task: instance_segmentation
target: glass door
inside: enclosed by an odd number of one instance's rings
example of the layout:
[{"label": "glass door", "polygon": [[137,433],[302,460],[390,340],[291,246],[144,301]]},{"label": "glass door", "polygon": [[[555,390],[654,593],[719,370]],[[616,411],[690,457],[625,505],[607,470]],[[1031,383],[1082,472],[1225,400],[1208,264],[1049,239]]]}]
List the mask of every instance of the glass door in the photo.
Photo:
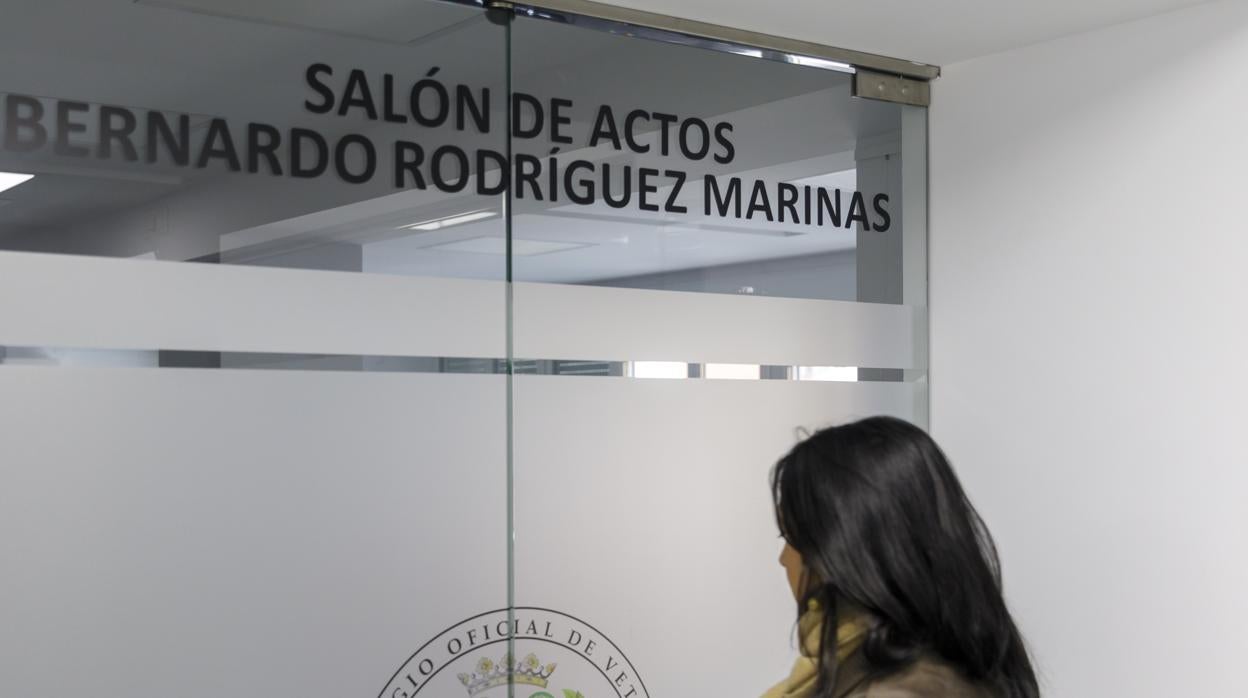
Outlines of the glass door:
[{"label": "glass door", "polygon": [[786,674],[793,658],[794,603],[776,559],[781,546],[771,512],[768,469],[806,430],[878,413],[925,421],[925,110],[851,97],[851,74],[761,58],[747,47],[727,52],[595,31],[521,16],[512,26],[512,84],[516,96],[512,236],[514,394],[513,420],[516,652],[533,672],[551,672],[543,689],[517,687],[516,696],[755,696]]}]

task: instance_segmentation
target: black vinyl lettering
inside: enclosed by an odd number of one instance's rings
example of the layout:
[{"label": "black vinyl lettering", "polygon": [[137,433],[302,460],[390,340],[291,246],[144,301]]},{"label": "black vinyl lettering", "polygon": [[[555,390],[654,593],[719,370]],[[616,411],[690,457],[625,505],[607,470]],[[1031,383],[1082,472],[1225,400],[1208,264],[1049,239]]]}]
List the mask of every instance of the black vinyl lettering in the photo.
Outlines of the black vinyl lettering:
[{"label": "black vinyl lettering", "polygon": [[[682,154],[685,158],[695,161],[705,158],[711,148],[711,137],[709,128],[704,120],[697,118],[689,118],[681,124],[679,134],[679,143]],[[690,147],[690,130],[696,130],[698,134],[699,147],[695,150]]]},{"label": "black vinyl lettering", "polygon": [[411,177],[414,183],[415,188],[422,190],[426,189],[426,184],[423,176],[419,169],[424,159],[424,150],[418,143],[400,140],[395,142],[394,153],[394,186],[399,189],[407,188],[407,176]]},{"label": "black vinyl lettering", "polygon": [[855,222],[862,224],[864,230],[869,230],[870,226],[866,210],[865,202],[863,196],[860,192],[854,192],[851,201],[848,215],[844,225],[847,229],[851,228]]},{"label": "black vinyl lettering", "polygon": [[[123,159],[128,162],[134,162],[139,159],[138,152],[132,138],[137,126],[137,120],[133,112],[125,108],[105,105],[100,108],[100,140],[98,152],[98,157],[105,159],[111,158],[114,143],[120,146]],[[115,119],[120,119],[120,124],[114,124]]]},{"label": "black vinyl lettering", "polygon": [[392,123],[398,123],[402,124],[408,122],[408,117],[404,114],[396,112],[394,100],[394,76],[386,72],[383,76],[383,117],[385,121]]},{"label": "black vinyl lettering", "polygon": [[[439,67],[434,67],[419,81],[414,84],[409,94],[409,108],[413,117],[420,125],[430,128],[435,128],[444,124],[448,117],[450,108],[448,92],[441,82],[432,78],[439,71]],[[431,99],[435,102],[432,116],[426,114],[425,107]]]},{"label": "black vinyl lettering", "polygon": [[669,155],[670,138],[669,127],[677,121],[678,117],[675,115],[656,112],[652,114],[652,118],[661,124],[661,132],[660,153],[665,156]]},{"label": "black vinyl lettering", "polygon": [[515,191],[517,199],[525,199],[525,183],[529,184],[534,192],[534,199],[539,201],[543,200],[540,186],[538,182],[541,166],[539,158],[530,154],[516,154],[515,159],[516,186]]},{"label": "black vinyl lettering", "polygon": [[156,163],[159,158],[158,142],[162,141],[176,165],[185,167],[189,164],[190,152],[190,121],[189,116],[184,114],[178,115],[178,129],[175,135],[163,113],[153,111],[146,114],[146,155],[145,159],[147,163]]},{"label": "black vinyl lettering", "polygon": [[600,106],[593,125],[589,142],[589,147],[595,147],[602,139],[609,139],[614,150],[621,150],[620,137],[614,116],[610,106],[605,104]]},{"label": "black vinyl lettering", "polygon": [[554,202],[558,202],[558,159],[552,155],[547,161],[548,187],[548,200]]},{"label": "black vinyl lettering", "polygon": [[[478,194],[484,196],[491,196],[501,194],[506,190],[507,184],[506,174],[508,169],[505,157],[500,153],[490,150],[477,150],[476,155],[476,189]],[[492,172],[496,175],[497,182],[491,185],[487,182],[486,175]],[[488,166],[494,164],[493,170]]]},{"label": "black vinyl lettering", "polygon": [[675,203],[687,178],[687,174],[683,171],[671,170],[666,170],[663,174],[667,177],[675,180],[675,184],[672,188],[670,192],[664,207],[665,212],[678,213],[687,213],[688,209],[686,206]]},{"label": "black vinyl lettering", "polygon": [[768,221],[774,221],[774,215],[771,208],[770,200],[767,190],[766,183],[760,180],[756,180],[754,184],[749,204],[745,218],[752,220],[756,212],[762,212]]},{"label": "black vinyl lettering", "polygon": [[[359,134],[346,134],[333,149],[333,166],[342,180],[354,185],[361,185],[372,179],[377,170],[377,148],[372,141]],[[363,170],[354,173],[347,165],[347,154],[353,145],[358,147],[359,152],[364,156],[364,165]]]},{"label": "black vinyl lettering", "polygon": [[[842,208],[841,193],[840,189],[831,190],[831,193],[827,188],[820,187],[816,190],[818,195],[817,218],[817,224],[823,227],[825,211],[828,215],[831,227],[841,227],[841,212]],[[835,198],[832,198],[833,193]]]},{"label": "black vinyl lettering", "polygon": [[648,153],[652,146],[640,142],[636,139],[637,133],[636,121],[641,120],[648,122],[650,118],[648,113],[643,110],[633,110],[626,116],[624,128],[624,137],[629,149],[636,153]]},{"label": "black vinyl lettering", "polygon": [[550,140],[553,142],[569,144],[573,142],[573,137],[561,133],[561,128],[571,124],[571,118],[562,113],[563,109],[569,108],[574,104],[571,100],[559,98],[554,98],[550,100],[551,130]]},{"label": "black vinyl lettering", "polygon": [[657,193],[657,186],[649,183],[650,176],[658,176],[659,172],[657,169],[647,168],[638,168],[638,206],[640,210],[649,211],[659,211],[659,206],[657,203],[653,204],[648,202],[648,194]]},{"label": "black vinyl lettering", "polygon": [[[459,192],[465,189],[470,179],[469,163],[467,155],[461,148],[453,145],[445,145],[436,149],[432,154],[430,168],[431,179],[438,190],[451,193]],[[456,169],[456,180],[448,179],[445,162],[448,157],[453,158]]]},{"label": "black vinyl lettering", "polygon": [[885,232],[889,230],[891,226],[891,216],[886,207],[889,202],[889,196],[886,194],[877,194],[873,200],[873,206],[875,211],[879,217],[880,221],[873,226],[874,231],[879,232]]},{"label": "black vinyl lettering", "polygon": [[719,187],[717,179],[714,175],[704,175],[704,213],[709,217],[712,213],[712,198],[714,199],[715,209],[720,217],[727,217],[731,204],[734,217],[741,218],[741,196],[742,180],[738,177],[730,178],[726,194],[722,193]]},{"label": "black vinyl lettering", "polygon": [[610,173],[610,165],[606,163],[601,164],[602,180],[602,192],[603,200],[610,206],[617,209],[626,207],[631,199],[631,187],[632,167],[628,165],[623,165],[623,192],[621,198],[615,199],[611,196]]},{"label": "black vinyl lettering", "polygon": [[[11,94],[6,97],[5,110],[4,149],[15,152],[28,152],[40,149],[46,145],[48,136],[46,128],[42,125],[41,120],[44,114],[44,108],[38,100],[27,96]],[[23,130],[31,132],[33,137],[26,141],[21,138]],[[26,114],[22,113],[24,106]]]},{"label": "black vinyl lettering", "polygon": [[205,168],[211,159],[216,158],[223,159],[230,171],[237,172],[241,170],[241,166],[227,122],[220,118],[214,118],[210,123],[197,160],[195,164],[196,168]]},{"label": "black vinyl lettering", "polygon": [[721,122],[716,125],[715,130],[715,137],[717,141],[723,149],[723,153],[714,155],[714,161],[723,164],[727,164],[732,162],[735,157],[735,146],[728,136],[733,130],[732,124],[727,122]]},{"label": "black vinyl lettering", "polygon": [[463,85],[457,85],[456,90],[457,107],[456,112],[456,129],[462,131],[466,129],[466,117],[470,117],[477,131],[482,134],[489,133],[489,115],[490,93],[489,88],[481,88],[480,100],[476,99],[471,89]]},{"label": "black vinyl lettering", "polygon": [[[512,97],[512,135],[516,138],[531,139],[541,134],[544,124],[544,113],[540,100],[526,93],[515,92]],[[531,113],[533,122],[530,127],[525,128],[523,111],[526,105]]]},{"label": "black vinyl lettering", "polygon": [[[6,97],[5,108],[4,149],[15,152],[29,152],[37,150],[45,146],[48,138],[47,130],[41,123],[44,113],[44,107],[39,100],[27,96],[11,94]],[[25,140],[21,137],[23,131],[29,131],[33,137]]]},{"label": "black vinyl lettering", "polygon": [[779,195],[779,204],[778,213],[780,222],[785,222],[785,214],[786,210],[792,215],[792,222],[796,223],[800,222],[796,206],[799,195],[798,189],[795,185],[785,182],[778,183]]},{"label": "black vinyl lettering", "polygon": [[[360,134],[348,134],[340,139],[335,148],[335,168],[339,177],[350,184],[361,184],[370,181],[376,171],[377,159],[376,150],[371,140]],[[360,172],[354,173],[350,171],[347,160],[349,149],[351,145],[356,145],[364,157],[364,167]]]},{"label": "black vinyl lettering", "polygon": [[260,172],[260,161],[263,156],[268,166],[270,174],[280,177],[283,173],[277,154],[281,141],[281,136],[279,130],[271,125],[260,123],[248,123],[248,153],[247,172],[254,174]]},{"label": "black vinyl lettering", "polygon": [[73,113],[85,114],[89,109],[89,105],[83,102],[71,101],[58,101],[56,105],[56,124],[55,129],[54,152],[58,155],[76,157],[84,157],[90,154],[88,147],[71,145],[69,141],[72,134],[85,133],[88,127],[84,124],[71,121]]},{"label": "black vinyl lettering", "polygon": [[[594,166],[592,162],[584,160],[575,160],[564,169],[564,190],[569,200],[579,205],[592,205],[595,200],[595,181],[592,177]],[[577,172],[582,170],[588,170],[592,176],[582,178],[573,182]],[[574,184],[579,185],[581,188],[579,192]]]},{"label": "black vinyl lettering", "polygon": [[322,74],[327,76],[332,75],[333,71],[331,67],[321,63],[309,65],[306,71],[305,78],[308,85],[312,90],[322,97],[322,102],[318,104],[308,100],[304,101],[305,108],[312,113],[323,114],[331,112],[334,106],[334,92],[319,79]]},{"label": "black vinyl lettering", "polygon": [[[317,132],[302,128],[291,128],[290,133],[290,176],[298,178],[314,178],[323,175],[328,167],[329,158],[328,145],[325,139]],[[305,142],[312,147],[315,153],[315,164],[308,166],[304,164],[304,146]]]},{"label": "black vinyl lettering", "polygon": [[337,111],[339,116],[345,116],[352,107],[362,107],[368,120],[377,120],[378,117],[372,95],[364,71],[357,69],[352,69],[349,74],[342,98]]}]

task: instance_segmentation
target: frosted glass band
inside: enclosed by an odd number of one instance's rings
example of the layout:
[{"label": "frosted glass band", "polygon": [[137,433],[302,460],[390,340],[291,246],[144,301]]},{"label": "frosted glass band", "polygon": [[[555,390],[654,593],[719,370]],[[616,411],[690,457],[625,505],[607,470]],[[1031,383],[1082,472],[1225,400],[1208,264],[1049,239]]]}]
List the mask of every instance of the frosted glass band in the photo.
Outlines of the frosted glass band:
[{"label": "frosted glass band", "polygon": [[[198,351],[155,349],[100,349],[65,347],[0,346],[0,367],[99,368],[180,368],[285,371],[320,371],[398,373],[491,374],[507,374],[507,359],[500,357],[448,357]],[[681,379],[828,382],[918,382],[926,377],[924,372],[864,367],[693,363],[677,361],[611,361],[548,359],[514,359],[512,372],[518,375],[621,377],[640,379]]]},{"label": "frosted glass band", "polygon": [[515,355],[566,358],[593,356],[608,360],[682,360],[690,362],[819,366],[866,366],[903,369],[917,368],[914,355],[915,313],[911,307],[895,305],[535,283],[516,283],[514,294]]},{"label": "frosted glass band", "polygon": [[373,355],[494,357],[505,355],[505,282],[189,263],[0,252],[0,298],[9,300],[0,304],[0,345],[125,349],[158,348],[169,350],[281,352]]},{"label": "frosted glass band", "polygon": [[[0,297],[23,301],[0,304],[0,344],[105,349],[155,348],[166,350],[254,352],[380,356],[441,356],[489,358],[506,356],[504,282],[133,260],[0,252]],[[894,369],[918,369],[914,356],[914,310],[907,306],[516,282],[514,298],[515,356],[567,360],[635,361],[648,360],[793,366],[866,366]]]}]

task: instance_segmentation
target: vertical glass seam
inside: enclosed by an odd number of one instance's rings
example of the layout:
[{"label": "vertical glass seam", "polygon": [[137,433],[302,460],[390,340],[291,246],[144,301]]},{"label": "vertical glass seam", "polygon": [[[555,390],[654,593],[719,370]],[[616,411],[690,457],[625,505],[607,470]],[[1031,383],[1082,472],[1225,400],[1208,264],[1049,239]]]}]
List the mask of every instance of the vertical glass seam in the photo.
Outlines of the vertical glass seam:
[{"label": "vertical glass seam", "polygon": [[[515,522],[514,513],[515,495],[514,448],[514,297],[513,274],[513,192],[511,187],[513,150],[512,133],[513,108],[512,85],[512,23],[514,16],[509,9],[501,8],[495,11],[503,12],[504,50],[503,66],[504,72],[504,93],[506,102],[504,132],[504,146],[505,156],[503,213],[505,241],[505,343],[506,373],[505,377],[506,447],[507,602],[508,629],[515,628]],[[509,631],[507,643],[509,657],[516,657],[515,634]],[[508,674],[507,698],[515,698],[514,674]]]}]

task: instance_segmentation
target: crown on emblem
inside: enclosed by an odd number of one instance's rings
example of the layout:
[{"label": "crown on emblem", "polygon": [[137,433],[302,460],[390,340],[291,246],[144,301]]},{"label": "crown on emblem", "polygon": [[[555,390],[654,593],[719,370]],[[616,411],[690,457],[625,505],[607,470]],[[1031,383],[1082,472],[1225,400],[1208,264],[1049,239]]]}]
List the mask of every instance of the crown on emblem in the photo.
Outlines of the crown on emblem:
[{"label": "crown on emblem", "polygon": [[505,653],[497,664],[487,657],[482,657],[476,664],[476,670],[473,674],[459,673],[458,678],[468,691],[469,696],[474,696],[488,689],[507,684],[512,676],[515,683],[547,688],[549,678],[557,666],[554,662],[543,666],[535,654],[530,653],[517,665],[510,653]]}]

